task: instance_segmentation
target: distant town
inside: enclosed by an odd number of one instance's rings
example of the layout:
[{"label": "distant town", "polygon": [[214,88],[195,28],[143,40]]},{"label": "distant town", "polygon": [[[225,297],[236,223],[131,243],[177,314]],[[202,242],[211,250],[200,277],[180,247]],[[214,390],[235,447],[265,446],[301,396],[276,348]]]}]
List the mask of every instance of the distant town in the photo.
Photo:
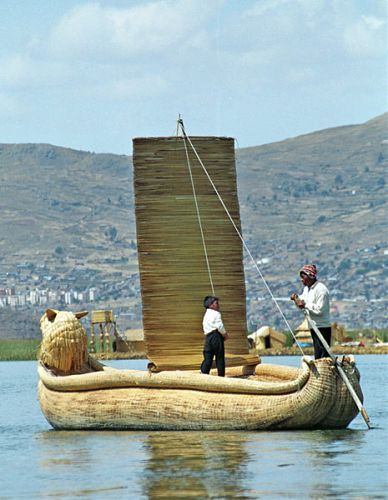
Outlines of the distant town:
[{"label": "distant town", "polygon": [[[127,273],[127,266],[123,262],[123,272],[117,271],[106,274],[86,267],[81,263],[71,271],[65,271],[57,266],[52,269],[45,263],[22,262],[12,269],[5,269],[0,263],[0,308],[12,308],[20,310],[34,309],[41,312],[47,308],[82,309],[113,309],[120,330],[142,327],[141,318],[140,284],[138,272]],[[356,255],[351,255],[339,262],[334,261],[336,251],[332,255],[325,253],[325,262],[324,275],[328,276],[325,281],[330,290],[333,320],[350,329],[372,329],[387,328],[387,311],[386,282],[388,250],[375,246],[356,250]],[[248,330],[253,331],[264,325],[269,325],[281,330],[285,329],[284,322],[251,262],[246,262],[245,267],[247,294],[247,314]],[[302,320],[300,312],[295,309],[289,299],[290,291],[300,290],[297,275],[294,280],[273,278],[271,274],[272,267],[275,263],[273,257],[264,257],[257,262],[263,274],[270,277],[268,284],[286,316],[294,327]],[[270,255],[277,243],[272,241],[255,248],[256,253]],[[289,257],[295,250],[292,245],[285,249],[278,248],[276,259]],[[318,248],[316,256],[317,262],[322,257]]]}]

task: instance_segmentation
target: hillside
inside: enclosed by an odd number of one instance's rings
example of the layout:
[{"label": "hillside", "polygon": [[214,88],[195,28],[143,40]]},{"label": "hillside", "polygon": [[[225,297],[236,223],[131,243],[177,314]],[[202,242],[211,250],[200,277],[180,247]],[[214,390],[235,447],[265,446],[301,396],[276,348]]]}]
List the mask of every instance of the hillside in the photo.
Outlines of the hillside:
[{"label": "hillside", "polygon": [[[282,236],[295,234],[295,228],[302,239],[312,236],[318,228],[325,241],[337,244],[346,234],[344,244],[368,245],[370,241],[382,243],[382,229],[385,222],[384,207],[386,200],[386,182],[385,175],[388,164],[388,143],[387,114],[361,125],[349,126],[325,130],[281,142],[254,148],[245,149],[238,152],[240,197],[248,216],[255,210],[259,209],[261,217],[265,217],[265,224],[269,226],[275,214],[277,224],[273,234],[278,234],[280,229]],[[261,179],[253,184],[252,179]]]},{"label": "hillside", "polygon": [[[384,321],[380,311],[387,273],[387,236],[386,211],[387,189],[385,174],[388,164],[388,113],[362,124],[328,129],[275,143],[237,150],[238,185],[244,237],[275,294],[284,297],[298,285],[297,272],[304,261],[315,261],[319,266],[322,278],[329,283],[340,319],[352,326],[378,326]],[[83,152],[45,144],[0,144],[0,288],[15,286],[17,291],[36,288],[64,289],[96,287],[104,308],[126,304],[130,295],[132,311],[131,320],[139,321],[139,303],[132,184],[131,160],[129,156]],[[264,287],[248,261],[246,270],[250,327],[270,322],[275,314],[272,304],[267,299]],[[355,303],[346,303],[346,299],[353,299]]]},{"label": "hillside", "polygon": [[109,256],[111,239],[128,243],[128,239],[134,238],[134,221],[131,179],[130,158],[125,156],[96,154],[77,151],[44,144],[28,144],[24,145],[0,145],[0,209],[2,214],[0,224],[0,253],[3,257],[3,264],[11,265],[25,261],[57,262],[52,256],[64,256],[68,266],[81,261],[100,261]]},{"label": "hillside", "polygon": [[[317,263],[323,280],[328,282],[340,321],[353,326],[384,326],[386,302],[380,302],[386,295],[387,273],[387,194],[386,175],[388,163],[388,113],[362,124],[329,129],[271,144],[238,151],[239,192],[245,236],[254,250],[255,257],[266,260],[260,269],[269,280],[275,295],[286,296],[296,271],[302,262],[313,261]],[[248,277],[252,295],[265,295],[265,291],[260,283]],[[251,307],[251,313],[260,324],[260,314],[267,318],[275,308],[261,306],[259,315]]]}]

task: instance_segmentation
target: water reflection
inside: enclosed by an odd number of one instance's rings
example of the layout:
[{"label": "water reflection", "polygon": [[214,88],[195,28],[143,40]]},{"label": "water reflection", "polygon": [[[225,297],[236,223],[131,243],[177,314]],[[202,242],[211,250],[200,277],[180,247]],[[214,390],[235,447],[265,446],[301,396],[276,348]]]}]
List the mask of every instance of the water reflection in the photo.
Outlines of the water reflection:
[{"label": "water reflection", "polygon": [[52,431],[37,433],[36,437],[39,465],[39,469],[45,480],[39,482],[39,488],[38,495],[44,497],[50,496],[73,497],[114,498],[126,497],[129,491],[137,498],[141,498],[141,488],[139,479],[144,465],[144,458],[143,443],[147,436],[141,433],[101,431]]},{"label": "water reflection", "polygon": [[354,485],[352,481],[349,482],[348,475],[345,473],[342,480],[338,480],[339,471],[344,471],[354,468],[354,458],[357,452],[363,445],[368,431],[354,431],[347,429],[337,430],[317,431],[310,434],[305,434],[304,439],[305,443],[312,442],[311,446],[306,448],[305,452],[311,464],[312,475],[310,486],[310,492],[316,496],[325,498],[337,496],[346,497],[354,493]]},{"label": "water reflection", "polygon": [[333,430],[317,431],[310,434],[306,433],[303,440],[308,441],[312,440],[314,444],[311,448],[309,452],[313,465],[315,464],[320,467],[323,465],[327,467],[335,467],[338,465],[337,460],[343,460],[343,457],[349,454],[353,454],[363,443],[365,439],[365,431],[354,431],[347,429],[343,429],[339,430]]},{"label": "water reflection", "polygon": [[143,486],[145,495],[149,498],[186,498],[194,497],[205,498],[246,498],[244,481],[245,473],[244,467],[248,457],[245,444],[249,434],[228,432],[158,432],[149,435],[145,445],[149,455],[144,474]]},{"label": "water reflection", "polygon": [[[354,480],[355,457],[359,449],[365,447],[366,431],[355,431],[349,430],[274,432],[178,432],[40,432],[36,436],[39,454],[39,470],[47,480],[40,483],[37,493],[41,496],[89,496],[105,498],[127,496],[135,498],[253,498],[274,495],[296,498],[302,493],[307,497],[345,496],[354,493],[354,484],[349,482],[347,471],[352,467]],[[360,491],[368,492],[368,484],[358,480]],[[362,475],[362,463],[359,463],[360,475]]]},{"label": "water reflection", "polygon": [[248,455],[245,444],[251,433],[221,432],[73,432],[48,431],[37,433],[36,439],[39,458],[39,469],[46,478],[37,493],[41,496],[86,496],[91,495],[103,498],[119,495],[141,498],[188,498],[192,497],[207,498],[248,498],[244,482],[245,472]]},{"label": "water reflection", "polygon": [[[362,461],[355,463],[359,450],[365,448],[365,440],[370,436],[369,431],[353,431],[349,429],[343,430],[315,431],[289,431],[250,433],[246,446],[249,459],[246,472],[245,487],[253,496],[260,497],[268,495],[277,497],[300,498],[323,498],[352,495],[356,491],[366,494],[370,489],[370,485],[362,469],[366,465]],[[359,469],[358,478],[354,477],[353,470]]]}]

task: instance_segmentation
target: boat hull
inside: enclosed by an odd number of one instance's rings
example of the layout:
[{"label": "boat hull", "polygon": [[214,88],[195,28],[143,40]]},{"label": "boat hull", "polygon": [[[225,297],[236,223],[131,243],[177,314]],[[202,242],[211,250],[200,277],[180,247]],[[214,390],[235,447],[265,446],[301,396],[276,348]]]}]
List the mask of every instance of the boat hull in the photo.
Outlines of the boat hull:
[{"label": "boat hull", "polygon": [[[269,376],[256,376],[254,380],[221,379],[213,376],[177,372],[154,374],[107,369],[94,378],[91,374],[60,377],[51,375],[41,367],[38,392],[41,408],[48,421],[54,428],[71,430],[88,429],[191,430],[259,430],[345,428],[359,412],[349,393],[330,360],[326,359],[311,363],[293,374],[290,380],[280,374],[287,372],[287,367],[279,367],[279,373],[273,372]],[[357,394],[362,399],[358,370],[350,364],[345,370]],[[262,374],[266,372],[265,365],[259,365],[258,369]],[[131,379],[130,386],[127,378]]]}]

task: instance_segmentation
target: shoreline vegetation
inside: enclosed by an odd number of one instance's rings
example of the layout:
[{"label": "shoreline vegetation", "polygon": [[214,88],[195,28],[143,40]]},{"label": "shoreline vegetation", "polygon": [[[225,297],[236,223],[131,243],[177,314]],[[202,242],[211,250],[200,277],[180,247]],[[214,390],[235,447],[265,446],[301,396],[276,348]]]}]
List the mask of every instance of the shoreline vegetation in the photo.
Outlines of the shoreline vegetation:
[{"label": "shoreline vegetation", "polygon": [[0,361],[25,361],[36,360],[38,351],[40,344],[40,339],[8,339],[4,340],[0,340]]},{"label": "shoreline vegetation", "polygon": [[[5,340],[0,340],[0,361],[30,361],[37,360],[40,343],[40,339],[20,339],[16,340],[10,339]],[[334,345],[331,349],[334,355],[350,354],[357,355],[375,354],[380,355],[388,354],[388,345],[384,345],[380,347],[370,346],[362,346],[362,347]],[[147,359],[146,353],[139,353],[135,354],[128,352],[98,352],[90,355],[98,360],[108,360],[143,359]],[[292,347],[262,349],[256,351],[259,356],[299,356],[302,354],[299,348],[294,346]],[[313,348],[303,348],[303,354],[313,356]],[[256,352],[251,349],[251,353]]]}]

